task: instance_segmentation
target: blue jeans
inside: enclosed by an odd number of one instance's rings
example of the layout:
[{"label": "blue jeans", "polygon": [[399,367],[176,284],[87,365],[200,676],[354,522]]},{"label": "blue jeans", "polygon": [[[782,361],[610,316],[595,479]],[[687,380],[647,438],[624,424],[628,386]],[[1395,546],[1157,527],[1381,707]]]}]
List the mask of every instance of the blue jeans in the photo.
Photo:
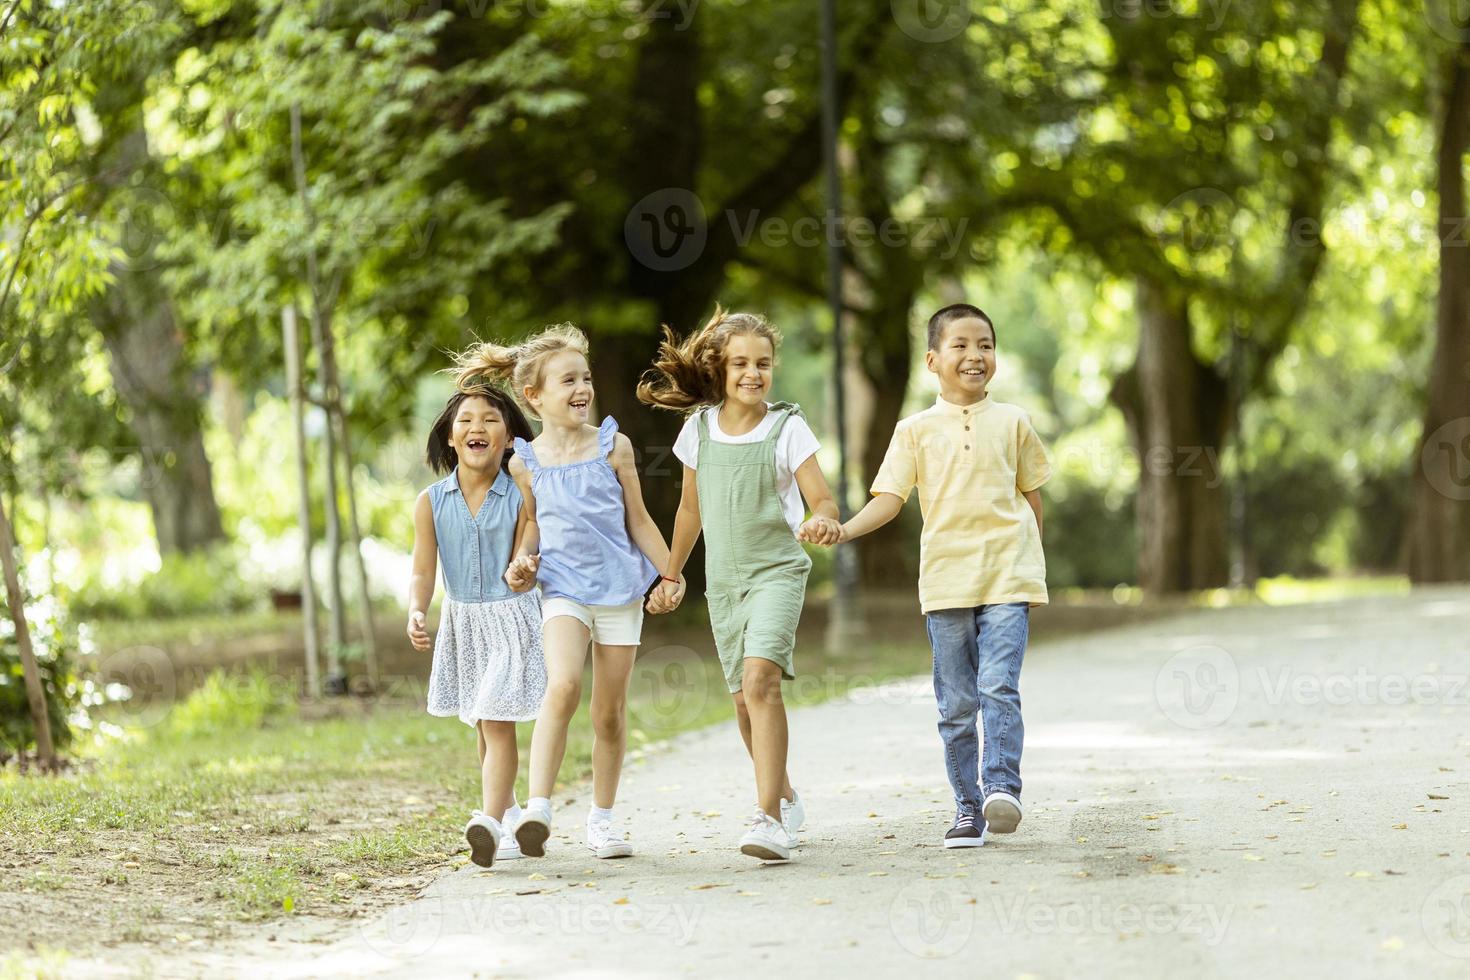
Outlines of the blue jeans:
[{"label": "blue jeans", "polygon": [[[933,654],[934,687],[940,716],[938,726],[945,747],[947,771],[958,809],[979,819],[984,797],[995,792],[1007,792],[1020,799],[1021,783],[1019,768],[1024,736],[1018,682],[1029,633],[1029,605],[1025,602],[940,610],[926,614],[926,627]],[[977,712],[984,726],[983,765],[980,757]]]}]

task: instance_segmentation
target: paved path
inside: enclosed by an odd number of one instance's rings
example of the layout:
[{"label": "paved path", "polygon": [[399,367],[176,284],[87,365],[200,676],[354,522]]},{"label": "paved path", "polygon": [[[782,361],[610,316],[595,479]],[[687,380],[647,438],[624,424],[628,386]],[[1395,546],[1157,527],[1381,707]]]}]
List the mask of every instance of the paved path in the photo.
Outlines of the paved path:
[{"label": "paved path", "polygon": [[735,850],[753,795],[749,765],[732,726],[699,733],[633,766],[625,777],[624,813],[640,853],[630,861],[596,862],[574,837],[587,801],[563,806],[547,859],[507,864],[489,873],[469,865],[436,881],[418,900],[331,943],[288,943],[161,963],[162,972],[219,971],[256,976],[752,976],[881,976],[926,973],[983,978],[1105,976],[1470,976],[1470,591],[1458,589],[1329,605],[1213,611],[1037,646],[1024,669],[1026,817],[1018,833],[970,851],[944,851],[938,844],[951,814],[927,679],[864,692],[792,715],[792,773],[809,806],[809,830],[797,861],[763,867]]}]

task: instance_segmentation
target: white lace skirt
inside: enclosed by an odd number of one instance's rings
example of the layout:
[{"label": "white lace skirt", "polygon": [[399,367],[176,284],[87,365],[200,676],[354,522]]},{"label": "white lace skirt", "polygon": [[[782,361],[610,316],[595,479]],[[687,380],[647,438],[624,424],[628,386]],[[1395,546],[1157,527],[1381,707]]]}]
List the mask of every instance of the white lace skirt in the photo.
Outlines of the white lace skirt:
[{"label": "white lace skirt", "polygon": [[472,726],[479,720],[529,721],[535,718],[543,701],[547,680],[543,650],[539,591],[535,590],[502,600],[469,604],[445,597],[433,655],[428,695],[428,711],[435,716],[456,717]]}]

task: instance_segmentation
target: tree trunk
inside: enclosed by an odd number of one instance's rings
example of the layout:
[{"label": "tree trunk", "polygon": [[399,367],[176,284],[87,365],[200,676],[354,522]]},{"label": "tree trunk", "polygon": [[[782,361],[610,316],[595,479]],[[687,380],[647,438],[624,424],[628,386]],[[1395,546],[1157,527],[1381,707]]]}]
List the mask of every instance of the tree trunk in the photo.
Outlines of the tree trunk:
[{"label": "tree trunk", "polygon": [[1187,295],[1141,276],[1137,283],[1139,342],[1136,364],[1115,383],[1111,397],[1123,413],[1140,463],[1137,520],[1139,543],[1138,565],[1140,586],[1156,594],[1220,587],[1228,584],[1227,507],[1220,452],[1229,424],[1228,381],[1197,359],[1192,349]]},{"label": "tree trunk", "polygon": [[1423,583],[1470,580],[1470,247],[1466,241],[1466,211],[1463,160],[1470,143],[1470,41],[1461,45],[1447,67],[1445,97],[1437,155],[1437,176],[1439,199],[1440,258],[1435,351],[1432,364],[1420,451],[1414,471],[1410,522],[1409,571],[1412,582]]},{"label": "tree trunk", "polygon": [[104,125],[104,137],[91,164],[95,191],[87,210],[94,219],[107,211],[123,216],[125,258],[113,262],[110,270],[116,281],[92,305],[93,319],[110,354],[113,382],[140,445],[143,491],[152,512],[159,551],[164,554],[191,551],[225,537],[212,485],[211,468],[203,447],[201,397],[190,375],[183,334],[175,320],[173,304],[162,283],[160,263],[153,249],[159,215],[154,213],[160,194],[148,184],[156,169],[148,153],[142,108],[145,87],[141,77],[127,77],[101,88],[95,107]]},{"label": "tree trunk", "polygon": [[42,771],[55,770],[56,761],[45,694],[25,615],[24,598],[19,578],[15,540],[2,498],[0,498],[0,558],[7,595],[9,612],[13,623],[36,740],[39,761]]},{"label": "tree trunk", "polygon": [[112,379],[120,398],[128,410],[130,427],[139,441],[142,464],[142,489],[152,512],[157,543],[161,554],[188,552],[225,538],[213,489],[211,467],[203,447],[201,401],[190,380],[182,335],[175,325],[172,304],[151,268],[136,271],[117,261],[110,268],[116,281],[93,306],[93,317],[110,355]]},{"label": "tree trunk", "polygon": [[288,305],[282,311],[283,343],[288,393],[292,411],[298,493],[298,520],[301,536],[301,583],[307,696],[314,699],[321,695],[319,646],[317,620],[317,604],[311,566],[313,538],[310,509],[309,459],[305,429],[305,393],[297,312],[294,306]]}]

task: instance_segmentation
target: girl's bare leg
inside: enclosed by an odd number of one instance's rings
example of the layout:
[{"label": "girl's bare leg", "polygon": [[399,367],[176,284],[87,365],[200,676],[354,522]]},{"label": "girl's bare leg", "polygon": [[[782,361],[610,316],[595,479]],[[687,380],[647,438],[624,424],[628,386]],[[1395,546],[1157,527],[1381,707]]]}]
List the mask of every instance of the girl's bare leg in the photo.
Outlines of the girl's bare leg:
[{"label": "girl's bare leg", "polygon": [[594,734],[593,757],[593,804],[600,808],[612,808],[615,801],[626,749],[626,704],[637,648],[630,645],[612,646],[593,644],[593,689],[590,708]]},{"label": "girl's bare leg", "polygon": [[530,750],[529,797],[550,797],[565,753],[568,725],[580,702],[582,677],[590,635],[588,628],[579,620],[570,616],[555,616],[544,625],[543,642],[548,679],[546,693],[533,730]]},{"label": "girl's bare leg", "polygon": [[781,689],[781,669],[775,662],[758,658],[747,658],[744,663],[742,689],[751,725],[750,750],[754,764],[759,806],[771,817],[781,821],[780,799],[787,784],[786,769],[788,742],[787,721]]}]

